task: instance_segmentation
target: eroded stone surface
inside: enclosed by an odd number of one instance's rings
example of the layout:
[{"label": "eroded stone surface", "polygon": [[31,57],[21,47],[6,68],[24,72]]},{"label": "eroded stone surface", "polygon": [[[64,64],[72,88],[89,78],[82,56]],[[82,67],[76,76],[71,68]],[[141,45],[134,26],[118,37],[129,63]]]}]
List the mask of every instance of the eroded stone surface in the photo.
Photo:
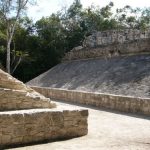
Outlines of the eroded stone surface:
[{"label": "eroded stone surface", "polygon": [[76,110],[72,108],[70,109],[55,108],[51,109],[35,109],[15,111],[5,112],[0,112],[0,148],[7,146],[19,144],[23,144],[37,142],[47,140],[66,139],[81,136],[86,135],[88,131],[87,126],[88,128],[87,123],[88,111],[86,110],[80,109]]},{"label": "eroded stone surface", "polygon": [[55,107],[55,104],[51,103],[50,99],[43,96],[24,84],[20,81],[14,78],[10,75],[1,70],[0,71],[0,109],[1,111],[18,109],[22,109],[37,108],[50,108]]},{"label": "eroded stone surface", "polygon": [[100,32],[95,32],[91,35],[85,38],[84,43],[83,41],[82,46],[80,46],[73,48],[70,52],[66,53],[65,58],[64,56],[63,61],[77,60],[81,59],[85,59],[94,58],[103,57],[107,58],[116,56],[125,55],[130,55],[141,54],[150,53],[149,48],[150,50],[150,29],[144,30],[146,31],[134,29],[125,29],[123,30],[111,30]]},{"label": "eroded stone surface", "polygon": [[[89,131],[87,136],[84,136],[79,138],[75,138],[70,140],[53,142],[29,146],[12,149],[15,150],[51,150],[49,149],[56,150],[150,150],[150,133],[149,135],[150,127],[150,118],[146,118],[134,115],[135,116],[133,116],[129,114],[120,114],[117,112],[106,111],[98,109],[90,108],[89,106],[88,111],[89,109],[88,129]],[[62,103],[61,102],[61,106],[70,108],[72,106],[77,109],[79,109],[79,107]],[[84,107],[80,107],[81,109]]]},{"label": "eroded stone surface", "polygon": [[115,57],[108,59],[101,58],[97,59],[83,60],[73,61],[62,63],[58,65],[37,77],[29,82],[27,83],[32,86],[52,88],[59,88],[69,90],[73,90],[90,92],[94,92],[112,94],[128,96],[141,97],[150,97],[150,55],[138,55],[134,56]]},{"label": "eroded stone surface", "polygon": [[74,49],[67,53],[66,52],[64,59],[63,57],[63,61],[77,60],[93,58],[103,58],[108,59],[112,57],[136,55],[137,54],[150,54],[150,50],[149,52],[150,46],[150,38],[148,39],[143,39],[134,41],[130,41],[123,43],[114,43],[107,45],[101,45],[94,47],[87,47],[82,49],[76,50],[74,50]]},{"label": "eroded stone surface", "polygon": [[86,47],[90,47],[90,48],[98,46],[107,45],[115,43],[126,43],[124,42],[139,40],[146,39],[150,38],[150,29],[144,30],[146,31],[135,29],[123,29],[121,30],[110,30],[99,32],[101,31],[97,32],[96,32],[89,36],[85,38],[84,43],[83,41],[83,46]]},{"label": "eroded stone surface", "polygon": [[144,98],[129,96],[116,95],[110,94],[98,93],[86,92],[80,91],[62,90],[64,89],[50,88],[34,87],[32,88],[44,95],[45,95],[46,93],[47,97],[51,97],[53,99],[57,99],[62,100],[68,102],[73,102],[77,104],[83,104],[93,106],[95,106],[99,108],[106,108],[112,110],[118,110],[118,111],[134,113],[141,114],[145,115],[150,116],[150,98]]},{"label": "eroded stone surface", "polygon": [[[50,99],[45,97],[11,76],[1,70],[0,71],[0,128],[0,149],[7,146],[37,142],[48,140],[66,139],[86,135],[88,131],[87,124],[88,110],[75,109],[71,108],[70,109],[54,108],[56,106],[50,100]],[[42,109],[32,109],[34,108],[44,108]],[[45,109],[47,108],[51,108],[53,109]]]}]

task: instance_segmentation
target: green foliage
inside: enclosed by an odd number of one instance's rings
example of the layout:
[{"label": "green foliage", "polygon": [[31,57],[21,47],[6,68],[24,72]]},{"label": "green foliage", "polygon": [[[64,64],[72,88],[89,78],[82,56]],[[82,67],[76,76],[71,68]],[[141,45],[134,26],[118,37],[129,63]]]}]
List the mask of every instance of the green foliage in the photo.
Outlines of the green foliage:
[{"label": "green foliage", "polygon": [[78,18],[80,16],[82,9],[82,5],[80,1],[81,0],[75,0],[71,6],[69,7],[67,16],[69,17],[67,18],[76,18],[74,17]]},{"label": "green foliage", "polygon": [[[11,45],[11,56],[12,60],[11,64],[14,65],[21,60],[21,62],[18,66],[13,75],[21,80],[25,82],[46,71],[52,67],[60,62],[65,53],[69,51],[74,47],[81,45],[85,37],[89,35],[94,31],[99,31],[115,29],[130,28],[136,28],[146,30],[150,25],[150,8],[146,8],[142,9],[137,8],[133,9],[132,7],[128,6],[121,8],[117,9],[115,15],[112,10],[114,4],[111,2],[103,8],[92,6],[84,9],[81,4],[79,0],[74,0],[73,4],[70,7],[55,14],[53,14],[48,17],[44,17],[39,20],[34,24],[31,19],[27,17],[20,19],[16,27],[15,33]],[[6,35],[4,31],[6,30],[4,24],[0,21],[0,62],[4,67],[5,65],[6,49],[5,45],[6,41]]]}]

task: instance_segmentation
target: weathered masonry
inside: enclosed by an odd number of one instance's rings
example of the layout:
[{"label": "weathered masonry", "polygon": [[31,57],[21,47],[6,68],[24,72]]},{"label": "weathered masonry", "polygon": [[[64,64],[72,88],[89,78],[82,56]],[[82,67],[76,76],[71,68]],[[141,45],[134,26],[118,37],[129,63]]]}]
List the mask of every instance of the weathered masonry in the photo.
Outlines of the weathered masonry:
[{"label": "weathered masonry", "polygon": [[79,110],[71,108],[68,110],[64,108],[61,108],[54,103],[48,98],[47,98],[25,85],[8,74],[0,70],[0,149],[8,146],[13,146],[19,144],[25,144],[37,142],[41,142],[46,140],[50,141],[51,140],[66,139],[86,135],[88,132],[88,126],[87,122],[88,112],[87,110]]},{"label": "weathered masonry", "polygon": [[56,99],[96,106],[101,108],[105,108],[127,112],[142,114],[150,116],[150,29],[145,30],[145,31],[133,29],[126,29],[124,30],[113,30],[100,32],[96,32],[91,35],[86,37],[82,45],[74,48],[64,56],[62,63],[35,78],[27,83],[27,84],[46,96]]},{"label": "weathered masonry", "polygon": [[123,30],[113,30],[100,32],[96,32],[89,36],[85,38],[85,39],[82,46],[80,46],[73,48],[70,52],[66,53],[65,58],[64,56],[63,61],[77,60],[82,59],[94,58],[103,57],[108,57],[124,55],[132,55],[141,54],[150,53],[150,29],[145,30],[145,31],[134,29],[127,29]]},{"label": "weathered masonry", "polygon": [[113,110],[117,110],[122,112],[133,113],[141,114],[145,115],[150,116],[150,98],[140,98],[129,96],[125,96],[109,94],[100,93],[96,93],[81,91],[76,91],[68,90],[53,88],[35,87],[33,87],[35,90],[44,95],[47,97],[51,97],[52,99],[61,100],[68,102],[71,102],[79,104],[83,104],[93,106],[95,106],[99,108],[105,108]]}]

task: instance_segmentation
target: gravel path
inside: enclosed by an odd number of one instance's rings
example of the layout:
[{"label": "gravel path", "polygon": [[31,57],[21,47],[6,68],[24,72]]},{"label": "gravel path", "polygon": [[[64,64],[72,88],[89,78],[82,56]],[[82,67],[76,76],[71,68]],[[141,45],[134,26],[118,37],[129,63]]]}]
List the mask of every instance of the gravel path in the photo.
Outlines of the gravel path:
[{"label": "gravel path", "polygon": [[[55,142],[36,145],[18,148],[14,149],[15,150],[79,150],[132,150],[150,150],[150,117],[148,118],[133,116],[129,114],[122,114],[115,112],[109,112],[104,110],[100,110],[91,108],[87,108],[89,109],[89,121],[88,119],[89,127],[89,132],[87,136],[84,136],[79,138],[75,138],[70,140]],[[58,105],[61,105],[61,107],[71,107],[69,106],[84,108],[80,106],[75,106],[70,104],[62,103],[58,102]]]}]

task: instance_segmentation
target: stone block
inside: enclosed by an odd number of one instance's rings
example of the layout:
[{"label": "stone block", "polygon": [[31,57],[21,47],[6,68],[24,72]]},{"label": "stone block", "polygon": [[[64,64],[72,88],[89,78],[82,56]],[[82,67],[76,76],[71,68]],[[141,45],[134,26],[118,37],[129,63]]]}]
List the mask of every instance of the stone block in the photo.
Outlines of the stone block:
[{"label": "stone block", "polygon": [[[95,106],[101,108],[106,108],[110,109],[117,110],[124,112],[136,113],[141,114],[150,115],[150,100],[148,97],[147,99],[141,98],[132,97],[128,96],[114,95],[105,94],[97,93],[84,92],[78,91],[64,90],[66,94],[65,95],[66,97],[59,95],[59,99],[62,100],[70,102],[80,103],[87,105]],[[61,93],[59,92],[63,90],[57,89],[49,88],[49,96],[50,98],[52,94],[53,96],[53,98],[56,99],[57,95]],[[69,114],[70,112],[65,111],[67,117],[67,113]],[[78,116],[77,113],[76,115]],[[63,118],[66,119],[68,118]],[[86,115],[86,112],[85,113]]]},{"label": "stone block", "polygon": [[[47,109],[24,110],[16,111],[12,111],[10,116],[10,112],[0,112],[0,119],[5,119],[5,124],[4,122],[0,122],[0,145],[2,146],[19,144],[23,144],[41,141],[46,140],[46,139],[51,140],[65,138],[70,138],[78,136],[82,136],[87,134],[87,121],[88,113],[84,110],[75,110],[65,111],[63,112],[56,108],[55,110]],[[69,120],[64,120],[64,118],[69,118]],[[79,129],[81,129],[85,132],[80,132],[82,131]]]},{"label": "stone block", "polygon": [[[42,108],[46,107],[47,108],[51,108],[55,107],[54,105],[50,105],[51,103],[50,99],[45,97],[42,95],[33,90],[32,89],[21,82],[14,78],[10,75],[9,74],[4,72],[5,71],[0,70],[0,95],[1,99],[0,104],[0,110],[10,110],[21,109],[38,108]],[[41,104],[42,103],[44,104]]]}]

